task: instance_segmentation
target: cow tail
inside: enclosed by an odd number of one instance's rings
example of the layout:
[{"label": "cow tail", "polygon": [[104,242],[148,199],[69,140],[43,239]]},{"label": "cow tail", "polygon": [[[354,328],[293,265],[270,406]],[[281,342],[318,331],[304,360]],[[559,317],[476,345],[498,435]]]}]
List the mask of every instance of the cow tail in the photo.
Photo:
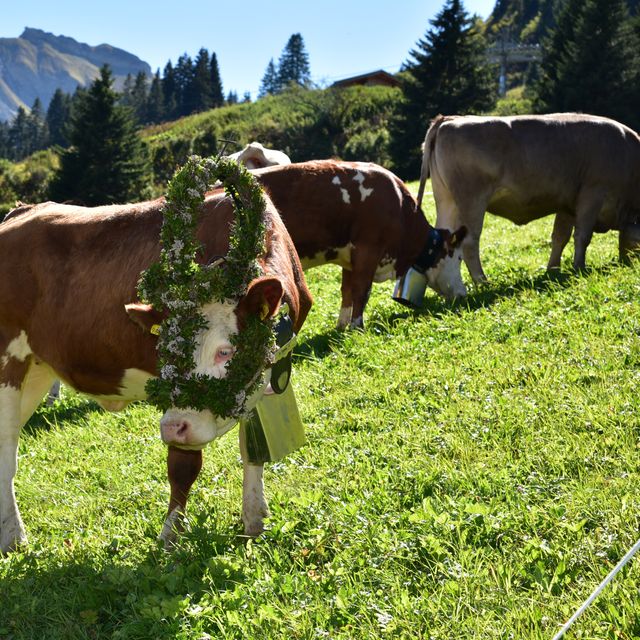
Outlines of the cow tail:
[{"label": "cow tail", "polygon": [[418,206],[421,207],[422,200],[424,195],[424,191],[427,179],[430,177],[430,170],[429,165],[430,161],[430,157],[435,145],[436,135],[439,128],[446,118],[442,115],[438,115],[431,122],[422,146],[423,154],[419,188],[417,198]]}]

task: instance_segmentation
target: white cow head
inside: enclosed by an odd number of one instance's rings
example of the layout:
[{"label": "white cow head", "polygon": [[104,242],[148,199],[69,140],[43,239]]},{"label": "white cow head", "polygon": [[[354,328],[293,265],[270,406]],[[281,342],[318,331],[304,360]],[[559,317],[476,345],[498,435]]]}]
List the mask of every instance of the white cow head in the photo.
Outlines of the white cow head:
[{"label": "white cow head", "polygon": [[[196,365],[194,372],[222,380],[227,374],[227,363],[233,359],[234,351],[230,337],[238,332],[247,316],[273,317],[278,311],[283,292],[282,284],[277,278],[263,277],[252,282],[246,294],[237,304],[229,302],[207,304],[201,311],[208,321],[208,328],[199,334],[194,355]],[[237,418],[215,415],[211,411],[185,408],[170,408],[165,413],[160,422],[162,440],[168,445],[186,449],[199,449],[225,433],[237,423]],[[150,306],[143,310],[142,305],[127,305],[127,312],[137,322],[148,328],[157,322],[157,313]],[[246,413],[255,407],[269,381],[268,369],[262,384],[245,402]]]},{"label": "white cow head", "polygon": [[286,165],[291,164],[291,160],[284,152],[265,148],[258,142],[251,142],[240,151],[230,155],[228,157],[244,164],[249,169],[256,169],[276,165]]}]

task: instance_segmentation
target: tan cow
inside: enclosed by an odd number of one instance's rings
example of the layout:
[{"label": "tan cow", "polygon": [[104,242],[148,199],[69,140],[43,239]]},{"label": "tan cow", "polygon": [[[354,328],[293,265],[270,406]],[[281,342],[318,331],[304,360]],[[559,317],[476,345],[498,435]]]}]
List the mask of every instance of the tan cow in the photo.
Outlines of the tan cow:
[{"label": "tan cow", "polygon": [[[156,337],[148,329],[162,320],[158,311],[137,302],[136,286],[141,272],[158,259],[163,198],[143,203],[90,208],[49,203],[24,208],[0,225],[0,373],[0,550],[6,552],[27,539],[15,498],[13,481],[17,466],[19,432],[56,378],[93,398],[108,410],[120,410],[130,401],[145,399],[145,382],[156,373]],[[263,275],[252,282],[246,295],[237,303],[210,303],[201,310],[208,320],[208,328],[199,334],[195,372],[219,378],[226,376],[225,362],[234,357],[230,338],[250,315],[276,314],[282,300],[286,301],[297,332],[310,309],[311,300],[292,241],[272,204],[268,204],[266,215],[267,234],[265,252],[259,259]],[[188,492],[200,469],[204,445],[229,430],[237,421],[204,411],[173,409],[168,410],[161,420],[161,437],[169,447],[168,464],[171,498],[162,538],[168,542],[173,534],[172,526],[184,510]],[[227,253],[233,210],[229,199],[222,194],[206,199],[197,235],[204,247],[204,262]],[[244,454],[243,522],[248,535],[260,532],[266,508],[262,486],[262,465],[249,464]],[[263,390],[247,401],[247,410],[256,403]]]},{"label": "tan cow", "polygon": [[469,230],[463,246],[463,257],[474,282],[485,278],[479,255],[479,241],[486,211],[521,224],[555,213],[549,269],[559,268],[562,253],[574,227],[574,269],[584,269],[585,254],[594,231],[621,230],[621,239],[628,228],[640,218],[640,137],[631,129],[611,119],[583,114],[565,113],[535,116],[489,117],[463,116],[439,116],[433,120],[426,134],[418,202],[422,199],[427,178],[431,177],[437,212],[436,226],[452,229],[461,224]]}]

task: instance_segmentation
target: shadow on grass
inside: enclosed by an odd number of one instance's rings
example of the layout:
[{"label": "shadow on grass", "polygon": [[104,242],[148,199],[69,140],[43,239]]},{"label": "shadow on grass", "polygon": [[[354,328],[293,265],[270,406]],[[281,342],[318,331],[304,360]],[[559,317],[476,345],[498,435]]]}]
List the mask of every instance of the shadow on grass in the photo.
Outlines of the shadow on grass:
[{"label": "shadow on grass", "polygon": [[56,401],[53,405],[48,406],[43,402],[33,415],[29,419],[23,429],[24,433],[29,435],[33,435],[40,431],[49,431],[58,424],[69,422],[76,422],[80,420],[90,413],[101,410],[98,404],[81,396],[65,401]]},{"label": "shadow on grass", "polygon": [[237,550],[246,544],[244,537],[212,531],[210,527],[195,525],[183,536],[184,540],[171,554],[152,544],[138,561],[131,561],[127,547],[120,548],[115,540],[96,552],[76,550],[68,561],[60,557],[50,563],[43,556],[47,550],[28,551],[11,559],[11,575],[2,577],[2,606],[0,610],[0,638],[78,638],[174,638],[178,636],[187,608],[196,607],[207,593],[232,592],[238,584],[247,582],[248,577]]},{"label": "shadow on grass", "polygon": [[547,271],[534,275],[521,274],[515,280],[494,283],[490,281],[473,285],[471,292],[466,297],[449,302],[435,293],[426,296],[421,307],[416,309],[399,305],[397,310],[384,318],[368,323],[368,329],[384,328],[384,324],[394,324],[398,322],[410,321],[424,316],[439,317],[452,313],[456,313],[490,307],[498,301],[518,296],[524,292],[533,290],[542,293],[554,290],[568,288],[574,284],[577,278],[584,277],[594,273],[605,274],[620,265],[610,264],[597,267],[589,267],[582,271],[576,272],[571,270],[561,271]]},{"label": "shadow on grass", "polygon": [[320,333],[299,341],[294,351],[294,358],[298,357],[310,359],[316,359],[325,357],[333,351],[339,349],[345,338],[345,332],[335,329],[333,329],[325,333]]}]

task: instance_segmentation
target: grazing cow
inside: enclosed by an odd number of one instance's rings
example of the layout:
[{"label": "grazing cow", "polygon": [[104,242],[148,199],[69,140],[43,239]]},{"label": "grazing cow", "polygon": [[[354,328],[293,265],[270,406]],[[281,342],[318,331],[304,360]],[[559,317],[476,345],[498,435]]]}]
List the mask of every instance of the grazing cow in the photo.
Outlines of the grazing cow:
[{"label": "grazing cow", "polygon": [[248,169],[256,169],[276,165],[286,165],[291,163],[290,159],[284,152],[275,150],[267,149],[261,144],[257,142],[251,142],[240,151],[230,155],[228,157],[246,165]]},{"label": "grazing cow", "polygon": [[585,254],[594,231],[621,230],[621,235],[640,215],[640,137],[628,127],[606,118],[580,114],[564,113],[550,115],[501,117],[439,116],[433,120],[426,134],[418,201],[422,200],[426,178],[431,177],[437,212],[436,225],[452,229],[461,223],[469,230],[463,246],[463,256],[473,280],[480,281],[485,278],[479,256],[479,242],[485,211],[504,217],[518,224],[523,224],[544,216],[556,213],[548,269],[558,268],[563,250],[570,238],[574,227],[574,269],[584,269]]},{"label": "grazing cow", "polygon": [[[142,271],[159,258],[163,199],[141,203],[90,208],[50,203],[32,206],[0,224],[0,385],[0,550],[7,552],[27,539],[15,498],[13,482],[16,468],[19,432],[56,378],[93,398],[107,410],[120,410],[130,401],[145,399],[145,381],[157,374],[156,337],[149,330],[163,318],[155,309],[137,302],[136,286]],[[258,257],[263,275],[253,281],[239,304],[211,302],[201,310],[208,320],[208,329],[200,333],[195,357],[196,372],[220,378],[226,374],[225,362],[234,356],[230,340],[250,315],[275,315],[283,299],[287,302],[296,332],[309,311],[311,300],[293,244],[274,207],[269,203],[266,210],[267,230],[265,254]],[[161,437],[168,446],[168,470],[171,492],[168,515],[161,537],[168,543],[173,535],[172,527],[184,510],[188,492],[200,470],[203,446],[230,429],[237,421],[204,411],[173,409],[166,412],[161,421]],[[228,251],[229,226],[235,216],[228,197],[206,199],[198,231],[206,262]],[[266,510],[262,484],[262,465],[249,465],[243,451],[244,469],[243,518],[247,534],[259,533]],[[247,410],[256,403],[264,388],[247,402]]]},{"label": "grazing cow", "polygon": [[[333,262],[342,267],[342,302],[338,323],[339,328],[363,326],[363,314],[372,284],[403,275],[416,260],[431,238],[437,237],[435,265],[444,257],[453,255],[465,232],[435,234],[403,182],[391,172],[373,163],[347,162],[331,160],[322,160],[270,167],[253,172],[276,206],[292,238],[305,269]],[[431,268],[426,271],[430,285],[437,291],[449,298],[459,294],[464,287],[458,269],[453,271]]]}]

